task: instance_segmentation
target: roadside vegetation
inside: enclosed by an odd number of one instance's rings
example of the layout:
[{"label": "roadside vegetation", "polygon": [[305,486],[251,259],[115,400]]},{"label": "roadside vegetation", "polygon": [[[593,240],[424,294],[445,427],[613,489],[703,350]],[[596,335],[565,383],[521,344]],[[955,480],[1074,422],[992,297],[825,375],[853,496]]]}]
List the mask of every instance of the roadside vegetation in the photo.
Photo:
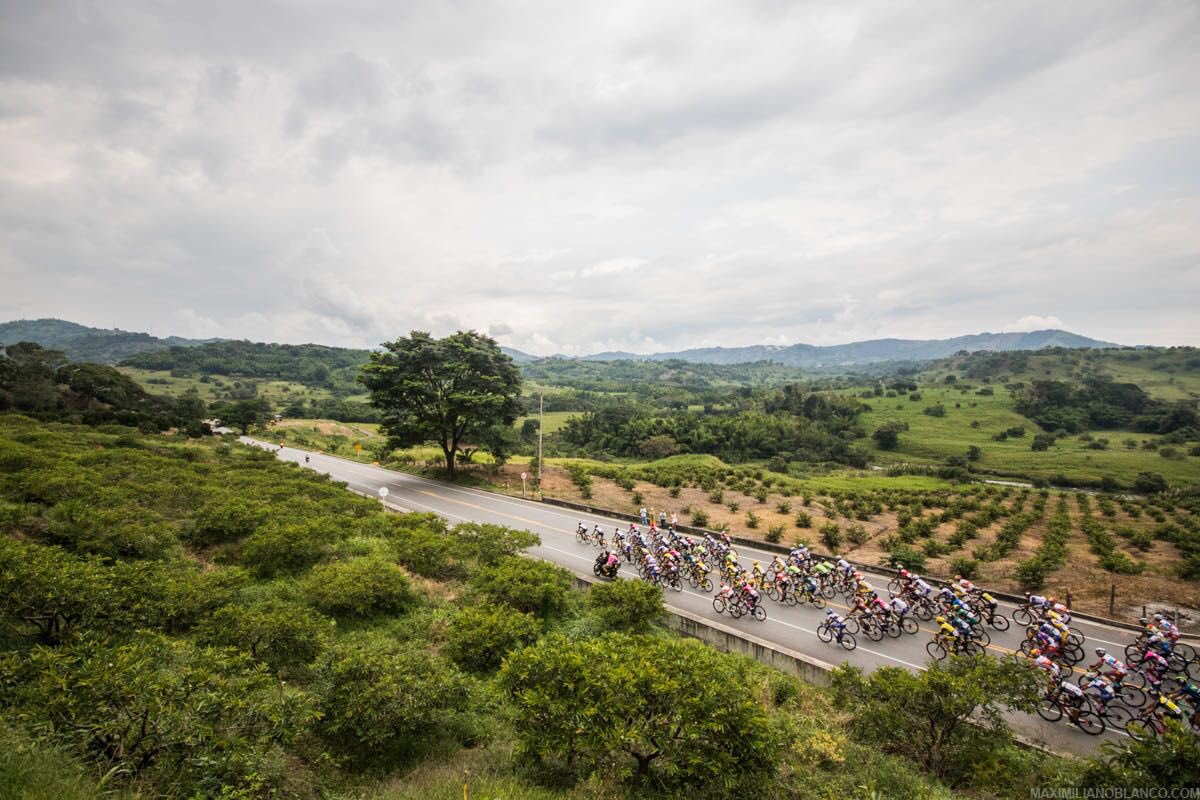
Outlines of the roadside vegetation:
[{"label": "roadside vegetation", "polygon": [[[867,728],[868,715],[891,714],[884,695],[843,690],[861,678],[848,672],[832,693],[660,629],[661,599],[646,583],[618,581],[586,594],[574,592],[568,572],[514,556],[537,537],[497,526],[464,524],[451,528],[431,515],[395,515],[314,473],[275,460],[270,454],[218,440],[144,434],[128,428],[71,426],[0,415],[0,699],[7,720],[0,729],[0,793],[15,797],[130,797],[459,798],[465,779],[474,795],[537,798],[742,795],[749,785],[762,797],[926,796],[1026,797],[1032,786],[1075,785],[1095,773],[1095,785],[1121,785],[1175,755],[1164,742],[1139,755],[1123,750],[1091,763],[1054,759],[1014,746],[1001,722],[987,737],[951,725],[937,752],[878,745],[884,720]],[[955,664],[913,677],[916,692],[982,682],[969,664]],[[988,696],[1002,707],[1024,703],[1026,671],[1014,667],[1008,688]],[[967,693],[960,711],[977,704]]]}]

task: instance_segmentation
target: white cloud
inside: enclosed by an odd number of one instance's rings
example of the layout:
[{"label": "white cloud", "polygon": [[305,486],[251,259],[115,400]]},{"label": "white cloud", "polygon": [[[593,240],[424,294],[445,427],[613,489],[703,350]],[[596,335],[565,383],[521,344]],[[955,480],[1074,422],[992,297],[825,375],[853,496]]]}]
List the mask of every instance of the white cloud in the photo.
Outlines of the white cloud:
[{"label": "white cloud", "polygon": [[1052,329],[1067,329],[1066,324],[1056,316],[1048,316],[1028,315],[1006,325],[1002,328],[1002,332],[1025,332]]}]

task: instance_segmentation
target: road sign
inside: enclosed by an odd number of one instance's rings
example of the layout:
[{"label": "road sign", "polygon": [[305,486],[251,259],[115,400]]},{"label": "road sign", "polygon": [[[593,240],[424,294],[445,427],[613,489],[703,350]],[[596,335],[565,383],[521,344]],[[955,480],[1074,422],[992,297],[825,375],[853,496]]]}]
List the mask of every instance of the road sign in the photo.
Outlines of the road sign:
[{"label": "road sign", "polygon": [[389,493],[388,487],[380,487],[378,490],[378,494],[381,499],[386,499]]},{"label": "road sign", "polygon": [[526,472],[522,472],[520,476],[522,481],[526,481],[528,476]]}]

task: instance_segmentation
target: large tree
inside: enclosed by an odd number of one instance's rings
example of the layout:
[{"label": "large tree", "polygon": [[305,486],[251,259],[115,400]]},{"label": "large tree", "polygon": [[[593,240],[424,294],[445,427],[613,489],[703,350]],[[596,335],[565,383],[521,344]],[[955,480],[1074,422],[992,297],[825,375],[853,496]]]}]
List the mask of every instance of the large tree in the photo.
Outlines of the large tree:
[{"label": "large tree", "polygon": [[494,340],[473,331],[458,332],[443,339],[436,339],[426,332],[414,331],[408,336],[383,344],[383,352],[373,352],[358,378],[370,391],[371,403],[382,411],[384,428],[395,447],[413,446],[433,439],[442,448],[449,477],[453,480],[456,475],[456,455],[462,445],[480,437],[487,438],[489,430],[498,425],[511,426],[519,414],[520,373],[512,359],[502,352]]}]

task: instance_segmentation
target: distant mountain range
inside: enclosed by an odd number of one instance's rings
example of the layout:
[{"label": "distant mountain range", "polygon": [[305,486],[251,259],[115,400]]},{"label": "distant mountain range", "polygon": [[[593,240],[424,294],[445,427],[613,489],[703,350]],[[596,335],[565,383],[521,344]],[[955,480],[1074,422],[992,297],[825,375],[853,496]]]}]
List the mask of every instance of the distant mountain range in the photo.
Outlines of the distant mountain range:
[{"label": "distant mountain range", "polygon": [[63,320],[50,318],[33,320],[19,320],[0,324],[0,344],[13,344],[24,341],[37,343],[48,349],[61,350],[73,361],[114,364],[125,358],[139,353],[164,349],[171,346],[194,346],[218,340],[214,339],[197,340],[173,336],[161,338],[144,333],[94,328]]},{"label": "distant mountain range", "polygon": [[[809,368],[900,361],[925,361],[948,357],[960,351],[994,351],[1037,350],[1054,347],[1073,348],[1104,348],[1121,346],[1061,330],[1041,330],[1031,332],[1009,333],[984,333],[937,340],[881,339],[827,346],[800,344],[785,346],[764,345],[732,348],[718,347],[648,354],[637,354],[619,351],[602,352],[581,357],[583,361],[656,361],[677,360],[694,363],[731,364],[768,361],[792,367]],[[506,348],[517,363],[536,361],[538,357]]]},{"label": "distant mountain range", "polygon": [[[996,351],[1037,350],[1054,347],[1073,348],[1103,348],[1120,346],[1069,332],[1053,329],[1018,333],[985,333],[935,340],[880,339],[827,346],[800,344],[785,346],[714,347],[648,354],[611,351],[579,357],[581,361],[677,361],[726,365],[764,361],[800,368],[821,368],[901,361],[928,361],[951,356],[961,351]],[[63,350],[71,360],[113,364],[134,355],[177,346],[190,347],[227,340],[217,339],[200,340],[175,337],[160,338],[143,333],[93,328],[58,319],[40,319],[0,323],[0,343],[36,342],[45,347]],[[508,347],[501,347],[518,364],[532,363],[543,358]],[[549,358],[568,359],[572,357],[557,355]]]}]

